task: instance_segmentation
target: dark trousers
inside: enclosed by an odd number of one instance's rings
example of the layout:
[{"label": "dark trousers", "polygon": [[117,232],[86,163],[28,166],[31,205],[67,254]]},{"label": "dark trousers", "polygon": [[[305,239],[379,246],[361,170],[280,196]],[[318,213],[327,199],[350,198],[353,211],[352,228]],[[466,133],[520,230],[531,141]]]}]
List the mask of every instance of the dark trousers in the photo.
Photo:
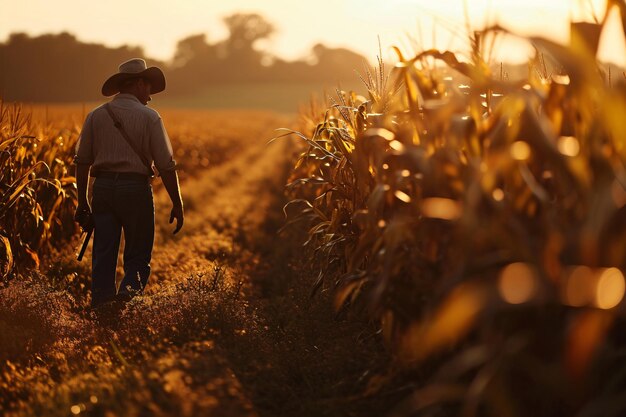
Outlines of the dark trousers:
[{"label": "dark trousers", "polygon": [[[92,306],[96,306],[119,297],[126,297],[142,292],[147,284],[150,273],[150,262],[154,239],[154,207],[151,184],[146,180],[103,178],[96,178],[93,188],[92,208],[94,224],[94,235],[92,261]],[[124,233],[125,245],[123,257],[124,265],[124,277],[116,293],[116,269],[122,230]]]}]

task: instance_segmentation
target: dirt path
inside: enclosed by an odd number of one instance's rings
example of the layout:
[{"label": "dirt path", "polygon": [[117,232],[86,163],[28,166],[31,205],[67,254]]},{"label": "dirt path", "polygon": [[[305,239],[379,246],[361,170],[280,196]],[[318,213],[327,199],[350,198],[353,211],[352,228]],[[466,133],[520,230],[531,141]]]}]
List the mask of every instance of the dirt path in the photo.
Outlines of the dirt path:
[{"label": "dirt path", "polygon": [[204,172],[197,177],[188,179],[182,186],[184,196],[186,216],[184,230],[178,238],[171,235],[173,227],[165,222],[169,214],[170,203],[162,189],[155,198],[157,207],[157,238],[153,256],[150,294],[161,286],[194,273],[210,271],[219,262],[241,258],[247,242],[252,240],[256,231],[266,219],[271,202],[278,197],[274,194],[283,187],[285,179],[285,167],[288,162],[287,141],[267,143],[274,133],[273,130],[262,130],[237,157]]},{"label": "dirt path", "polygon": [[[293,234],[277,235],[283,224],[284,186],[293,162],[293,143],[283,140],[267,146],[264,140],[252,143],[237,157],[185,183],[187,217],[184,234],[179,238],[170,238],[171,225],[161,225],[153,265],[154,282],[147,294],[157,296],[174,283],[194,274],[205,274],[203,279],[213,282],[216,275],[221,273],[219,295],[213,300],[217,304],[211,312],[218,317],[209,328],[220,362],[229,371],[231,391],[237,393],[234,397],[222,396],[219,400],[221,405],[239,401],[244,411],[266,416],[368,415],[377,408],[361,395],[373,371],[383,368],[385,361],[373,327],[357,320],[337,320],[331,307],[329,298],[322,296],[312,301],[309,296],[311,274],[300,269],[296,262],[301,256],[301,242]],[[161,208],[157,216],[167,218],[167,200],[162,193],[157,202]],[[271,137],[272,132],[259,132],[259,137]]]},{"label": "dirt path", "polygon": [[[259,255],[253,252],[253,242],[257,241],[270,209],[281,196],[290,160],[287,142],[267,143],[274,133],[273,130],[260,130],[236,157],[185,181],[182,188],[186,207],[186,217],[183,233],[175,237],[171,235],[172,226],[165,222],[169,214],[169,202],[163,190],[157,186],[155,201],[157,208],[157,238],[153,257],[151,282],[142,300],[129,311],[138,312],[146,305],[157,305],[155,318],[163,330],[163,321],[171,322],[175,334],[180,337],[177,327],[186,327],[180,346],[174,346],[155,360],[168,363],[171,368],[164,377],[169,392],[183,407],[180,415],[197,415],[207,413],[223,416],[253,416],[257,414],[247,391],[233,371],[231,361],[234,340],[259,329],[260,323],[250,299],[255,297],[255,287],[250,274],[260,262]],[[255,361],[255,357],[249,357],[250,365]],[[127,329],[134,332],[133,322]],[[207,312],[203,318],[199,311]],[[239,352],[248,357],[249,352]]]}]

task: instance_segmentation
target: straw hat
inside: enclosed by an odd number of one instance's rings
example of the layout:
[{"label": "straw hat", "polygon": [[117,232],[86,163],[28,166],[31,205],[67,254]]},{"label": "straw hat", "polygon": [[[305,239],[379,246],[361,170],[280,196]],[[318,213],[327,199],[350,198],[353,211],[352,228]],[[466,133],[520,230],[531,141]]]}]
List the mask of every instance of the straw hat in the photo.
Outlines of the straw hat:
[{"label": "straw hat", "polygon": [[125,81],[133,78],[137,78],[141,77],[149,80],[151,85],[151,94],[155,94],[164,91],[166,83],[165,77],[161,69],[157,67],[147,67],[145,60],[138,58],[134,58],[120,64],[118,72],[107,79],[103,85],[101,91],[104,96],[110,96],[119,93],[120,85]]}]

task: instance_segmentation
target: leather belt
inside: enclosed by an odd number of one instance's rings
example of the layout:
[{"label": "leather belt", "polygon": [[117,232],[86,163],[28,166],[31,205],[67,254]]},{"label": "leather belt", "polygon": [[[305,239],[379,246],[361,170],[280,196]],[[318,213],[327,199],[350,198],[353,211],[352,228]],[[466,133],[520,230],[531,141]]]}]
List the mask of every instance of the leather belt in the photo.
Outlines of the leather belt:
[{"label": "leather belt", "polygon": [[133,180],[149,182],[149,176],[137,173],[129,172],[116,172],[104,171],[100,171],[92,174],[93,177],[100,178],[111,179],[118,180],[116,179],[125,180]]}]

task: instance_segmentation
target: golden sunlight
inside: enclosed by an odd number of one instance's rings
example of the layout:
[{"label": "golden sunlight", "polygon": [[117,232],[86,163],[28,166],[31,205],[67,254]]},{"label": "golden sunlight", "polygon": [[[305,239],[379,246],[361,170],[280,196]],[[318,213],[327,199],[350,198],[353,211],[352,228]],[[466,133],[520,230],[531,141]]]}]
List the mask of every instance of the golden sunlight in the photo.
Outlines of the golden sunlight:
[{"label": "golden sunlight", "polygon": [[580,146],[579,142],[575,137],[571,136],[562,136],[558,139],[557,146],[560,153],[567,156],[574,157],[578,155],[580,150]]},{"label": "golden sunlight", "polygon": [[511,304],[521,304],[530,300],[536,292],[537,288],[537,282],[536,273],[533,267],[525,263],[518,262],[510,264],[503,269],[499,277],[498,287],[501,297],[507,302]]},{"label": "golden sunlight", "polygon": [[623,329],[626,289],[626,70],[626,0],[295,0],[159,1],[0,0],[0,365],[0,414],[13,416],[156,415],[400,415],[579,416],[590,410],[594,416],[626,417],[620,389],[626,382]]},{"label": "golden sunlight", "polygon": [[[211,40],[223,38],[228,34],[221,20],[224,16],[241,11],[258,13],[264,16],[276,26],[277,32],[267,42],[267,46],[279,56],[290,59],[306,56],[311,46],[320,42],[330,45],[350,48],[370,58],[376,56],[379,36],[386,57],[392,44],[409,51],[432,48],[467,51],[469,47],[466,26],[466,15],[474,29],[493,24],[500,24],[522,35],[539,35],[563,42],[569,37],[569,19],[591,21],[602,18],[605,11],[605,1],[557,0],[547,2],[543,0],[501,0],[496,2],[489,0],[441,0],[436,2],[421,0],[346,0],[339,3],[329,0],[306,3],[278,0],[262,3],[251,0],[232,0],[228,2],[207,2],[199,0],[187,0],[170,7],[155,7],[153,3],[146,0],[127,2],[113,0],[106,3],[83,3],[70,0],[33,0],[22,2],[0,0],[0,40],[14,32],[25,31],[32,34],[68,31],[87,41],[102,42],[110,46],[123,44],[142,45],[149,56],[163,60],[170,60],[175,52],[177,40],[193,34],[206,33]],[[626,56],[614,52],[625,45],[621,32],[618,13],[612,12],[600,48],[600,58],[619,64],[626,65]],[[495,55],[506,60],[521,62],[533,51],[529,44],[513,37],[507,37],[497,44]],[[315,25],[302,25],[299,17],[304,15]],[[145,15],[148,9],[149,17],[145,19],[133,19],[137,15]],[[118,13],[123,8],[126,13]]]},{"label": "golden sunlight", "polygon": [[424,217],[446,220],[456,220],[462,215],[462,208],[460,203],[452,199],[432,197],[434,198],[425,198],[422,203],[422,212]]},{"label": "golden sunlight", "polygon": [[511,155],[513,159],[521,161],[525,161],[530,157],[531,153],[531,149],[527,142],[523,141],[516,141],[511,145],[510,150]]},{"label": "golden sunlight", "polygon": [[610,309],[618,305],[622,300],[624,296],[626,286],[622,272],[616,268],[609,268],[600,271],[600,275],[598,280],[596,292],[596,305],[602,309]]}]

